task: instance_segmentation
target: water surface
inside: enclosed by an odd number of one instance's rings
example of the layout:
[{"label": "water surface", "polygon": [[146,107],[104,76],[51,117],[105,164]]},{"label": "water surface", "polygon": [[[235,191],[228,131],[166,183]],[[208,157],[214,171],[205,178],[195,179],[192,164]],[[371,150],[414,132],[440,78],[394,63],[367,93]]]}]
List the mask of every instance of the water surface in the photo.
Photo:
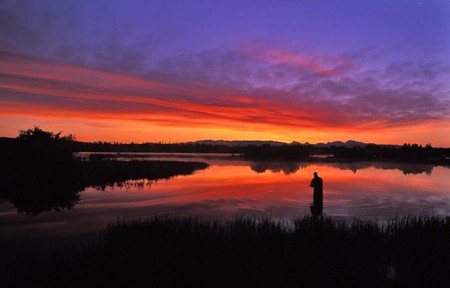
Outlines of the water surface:
[{"label": "water surface", "polygon": [[179,160],[184,161],[201,160],[210,164],[209,168],[197,171],[193,175],[179,176],[166,180],[150,181],[145,179],[129,181],[102,189],[89,187],[80,193],[80,201],[73,209],[56,212],[45,212],[35,216],[18,214],[13,206],[7,203],[0,203],[0,237],[16,241],[30,239],[63,238],[78,237],[84,235],[94,235],[121,217],[145,217],[155,215],[225,219],[243,216],[269,216],[279,219],[288,219],[309,213],[309,206],[312,201],[312,190],[308,185],[315,170],[324,180],[324,214],[328,216],[349,218],[356,217],[379,219],[412,214],[431,215],[450,215],[450,169],[446,167],[418,164],[367,162],[341,163],[326,163],[256,162],[239,160],[229,155],[180,155],[169,153],[155,155],[142,153],[129,156],[112,152],[110,159],[121,160],[138,159]]}]

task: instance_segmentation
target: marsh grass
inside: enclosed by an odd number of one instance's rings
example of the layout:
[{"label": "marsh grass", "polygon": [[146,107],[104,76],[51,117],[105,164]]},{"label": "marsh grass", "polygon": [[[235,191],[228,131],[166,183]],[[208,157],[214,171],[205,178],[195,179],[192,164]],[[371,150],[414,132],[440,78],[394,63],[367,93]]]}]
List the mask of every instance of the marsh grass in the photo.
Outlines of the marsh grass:
[{"label": "marsh grass", "polygon": [[427,216],[397,218],[381,223],[365,220],[339,221],[329,217],[317,218],[306,216],[295,219],[289,223],[267,218],[242,217],[231,221],[203,220],[199,218],[183,219],[159,216],[145,219],[120,219],[108,226],[100,241],[85,245],[83,249],[62,261],[47,266],[46,270],[34,279],[32,283],[45,283],[45,287],[131,287],[370,287],[447,287],[450,279],[450,217]]}]

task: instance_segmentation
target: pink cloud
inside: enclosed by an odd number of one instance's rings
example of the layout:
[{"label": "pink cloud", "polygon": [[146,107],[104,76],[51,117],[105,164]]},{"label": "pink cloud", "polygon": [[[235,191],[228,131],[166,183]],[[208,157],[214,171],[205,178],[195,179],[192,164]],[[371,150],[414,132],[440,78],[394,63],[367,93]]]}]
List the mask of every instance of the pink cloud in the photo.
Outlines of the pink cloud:
[{"label": "pink cloud", "polygon": [[349,68],[353,66],[349,61],[344,58],[330,55],[316,51],[311,53],[293,53],[285,50],[272,48],[260,43],[248,43],[243,47],[243,54],[252,59],[265,63],[273,65],[285,65],[319,74],[325,77],[332,77],[341,76],[340,71],[343,67]]}]

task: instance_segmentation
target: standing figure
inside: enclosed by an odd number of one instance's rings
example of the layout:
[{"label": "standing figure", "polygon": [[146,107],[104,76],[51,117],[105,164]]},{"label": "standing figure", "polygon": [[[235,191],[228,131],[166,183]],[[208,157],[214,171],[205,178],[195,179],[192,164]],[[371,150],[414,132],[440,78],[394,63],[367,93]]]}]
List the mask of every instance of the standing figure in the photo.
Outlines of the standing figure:
[{"label": "standing figure", "polygon": [[321,177],[319,177],[317,172],[314,172],[314,178],[311,180],[310,187],[313,187],[313,204],[310,208],[311,212],[314,217],[320,216],[322,215],[323,205],[323,181]]}]

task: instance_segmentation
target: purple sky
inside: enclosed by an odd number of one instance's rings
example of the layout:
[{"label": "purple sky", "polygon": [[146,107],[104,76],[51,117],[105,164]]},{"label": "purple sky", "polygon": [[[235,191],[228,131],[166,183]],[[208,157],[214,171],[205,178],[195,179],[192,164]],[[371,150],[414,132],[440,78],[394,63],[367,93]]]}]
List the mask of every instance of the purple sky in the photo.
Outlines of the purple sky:
[{"label": "purple sky", "polygon": [[[24,125],[39,125],[75,134],[85,139],[93,139],[97,132],[94,127],[110,128],[109,133],[125,140],[143,140],[136,135],[146,130],[160,133],[147,141],[179,141],[212,138],[220,139],[269,138],[273,140],[311,142],[354,139],[379,143],[428,142],[438,146],[450,146],[450,1],[237,1],[190,1],[44,0],[34,1],[2,0],[0,4],[0,106],[0,136],[15,136]],[[137,84],[132,79],[165,85],[164,91]],[[103,97],[119,92],[133,100],[119,100]],[[68,111],[76,111],[81,117],[66,118]],[[120,131],[128,128],[130,138],[121,137]],[[50,111],[51,117],[39,114],[38,109]],[[114,90],[107,81],[116,81]]]}]

